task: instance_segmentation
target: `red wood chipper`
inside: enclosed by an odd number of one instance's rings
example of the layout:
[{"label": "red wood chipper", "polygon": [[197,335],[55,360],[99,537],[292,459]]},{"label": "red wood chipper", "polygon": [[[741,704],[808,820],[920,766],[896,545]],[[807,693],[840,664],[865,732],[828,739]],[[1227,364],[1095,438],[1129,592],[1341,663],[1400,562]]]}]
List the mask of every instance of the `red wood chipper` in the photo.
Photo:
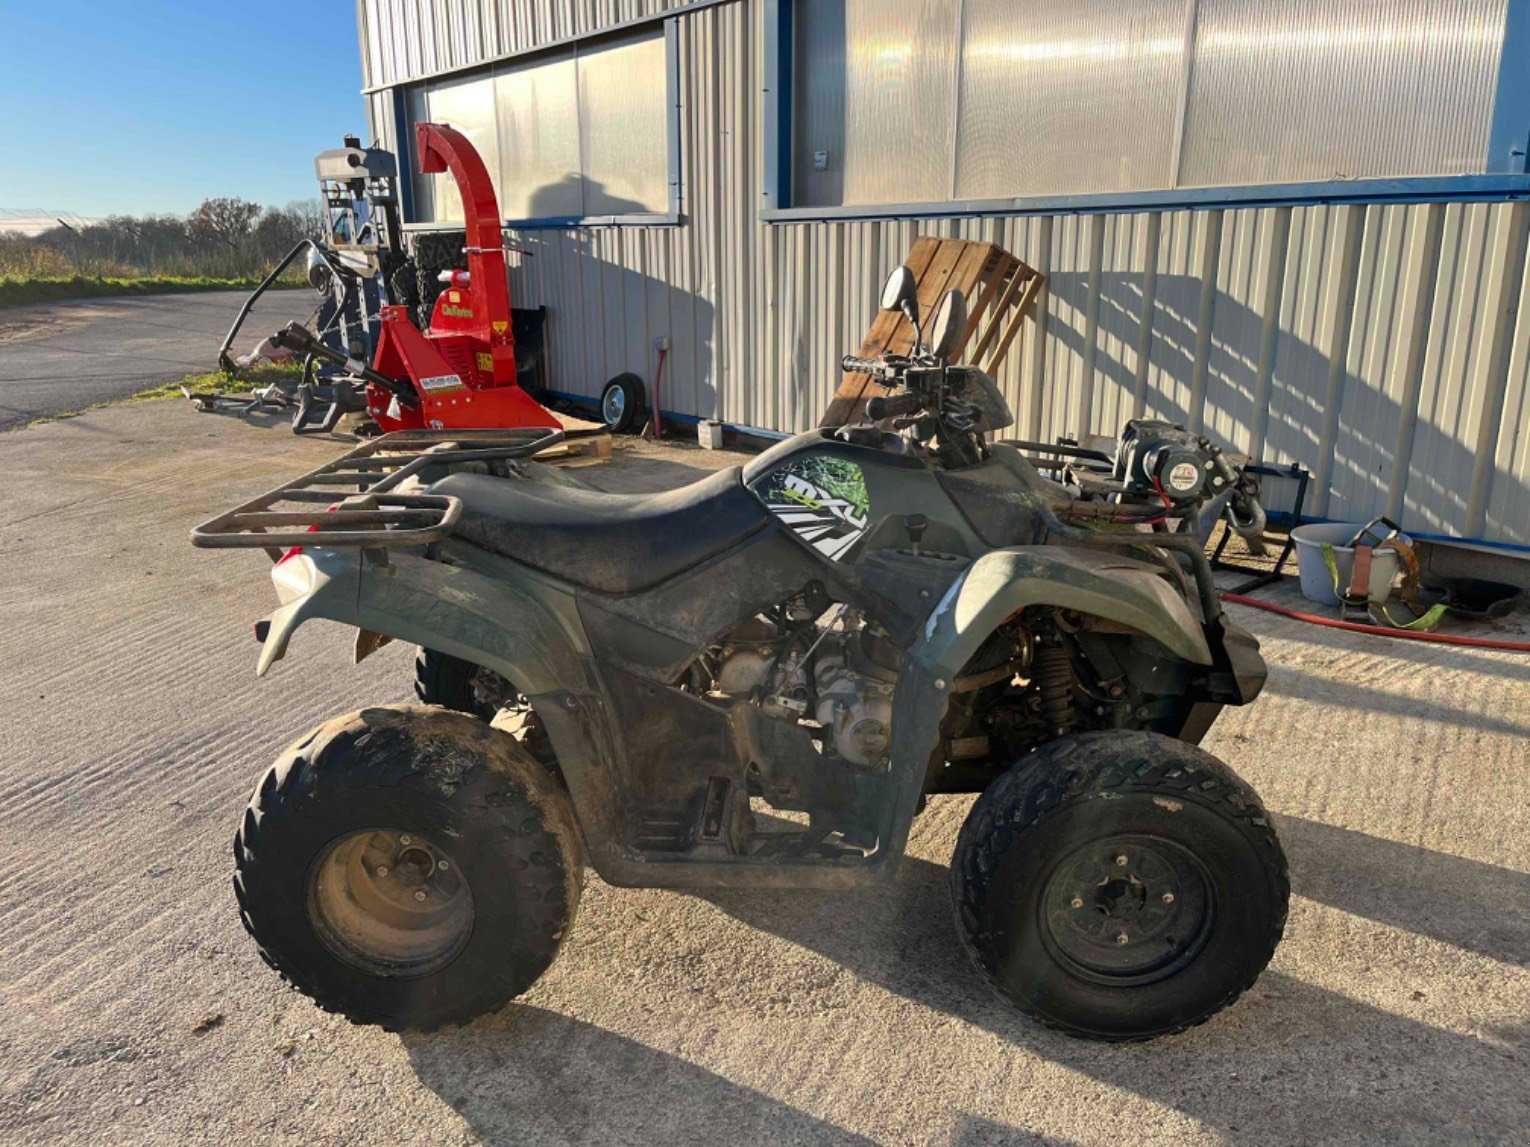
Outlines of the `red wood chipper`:
[{"label": "red wood chipper", "polygon": [[422,122],[415,127],[420,171],[426,174],[449,172],[455,181],[464,207],[467,269],[443,272],[445,288],[436,300],[427,330],[418,329],[407,306],[386,304],[379,309],[380,328],[370,366],[320,341],[306,326],[293,322],[271,338],[279,346],[342,366],[366,384],[367,411],[383,432],[417,429],[561,428],[561,421],[518,386],[503,233],[495,194],[485,163],[463,134],[450,126]]}]

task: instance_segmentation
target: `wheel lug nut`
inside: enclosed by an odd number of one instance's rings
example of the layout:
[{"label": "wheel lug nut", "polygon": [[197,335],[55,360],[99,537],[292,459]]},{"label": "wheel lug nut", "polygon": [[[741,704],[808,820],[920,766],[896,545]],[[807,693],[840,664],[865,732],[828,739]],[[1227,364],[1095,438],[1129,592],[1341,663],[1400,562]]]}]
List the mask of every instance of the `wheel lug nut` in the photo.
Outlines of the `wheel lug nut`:
[{"label": "wheel lug nut", "polygon": [[423,890],[417,890],[414,894],[414,899],[417,901],[424,901],[426,898],[426,892]]},{"label": "wheel lug nut", "polygon": [[1118,934],[1116,940],[1117,944],[1122,946],[1126,945],[1130,942],[1129,937],[1125,932]]},{"label": "wheel lug nut", "polygon": [[400,843],[405,846],[412,844],[412,838],[407,835],[401,835],[400,839]]},{"label": "wheel lug nut", "polygon": [[1082,899],[1078,897],[1073,897],[1070,902],[1071,907],[1075,909],[1080,909],[1083,907],[1084,903]]},{"label": "wheel lug nut", "polygon": [[376,868],[376,874],[380,877],[387,877],[389,869],[386,865],[381,865]]},{"label": "wheel lug nut", "polygon": [[1175,899],[1174,892],[1167,891],[1162,894],[1162,901],[1165,905],[1174,903]]},{"label": "wheel lug nut", "polygon": [[443,860],[438,863],[438,869],[445,870],[449,868],[449,862]]},{"label": "wheel lug nut", "polygon": [[1117,866],[1125,867],[1128,863],[1127,855],[1121,854],[1116,856],[1115,861]]}]

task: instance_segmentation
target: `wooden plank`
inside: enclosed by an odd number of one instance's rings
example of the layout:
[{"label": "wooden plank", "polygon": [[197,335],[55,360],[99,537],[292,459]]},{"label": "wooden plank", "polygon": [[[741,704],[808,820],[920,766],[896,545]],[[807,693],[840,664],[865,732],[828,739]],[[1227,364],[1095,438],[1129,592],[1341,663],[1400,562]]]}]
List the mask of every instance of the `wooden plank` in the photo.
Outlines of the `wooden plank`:
[{"label": "wooden plank", "polygon": [[[963,340],[963,346],[967,345],[983,324],[984,317],[994,305],[1007,279],[1012,278],[1019,265],[1007,252],[996,249],[989,265],[980,278],[979,288],[972,303],[968,327]],[[999,311],[992,311],[993,321],[999,318]]]},{"label": "wooden plank", "polygon": [[[974,294],[984,268],[988,265],[993,248],[990,244],[967,244],[945,288],[937,296],[928,316],[927,325],[933,324],[934,316],[941,298],[951,289],[959,290],[970,298]],[[953,362],[961,360],[965,349],[968,331],[964,329],[962,338],[952,355]]]},{"label": "wooden plank", "polygon": [[533,460],[544,464],[562,467],[592,465],[607,461],[611,458],[613,447],[612,436],[608,433],[601,433],[575,439],[568,439],[534,455]]},{"label": "wooden plank", "polygon": [[981,359],[984,352],[990,345],[1001,329],[1001,320],[1006,308],[1010,307],[1027,280],[1036,278],[1036,273],[1023,265],[1018,265],[999,301],[991,322],[980,338],[970,357],[974,364],[981,365]]},{"label": "wooden plank", "polygon": [[990,375],[996,373],[1019,330],[1042,285],[1043,277],[1039,274],[1033,274],[1027,281],[1026,286],[1002,339],[985,369]]}]

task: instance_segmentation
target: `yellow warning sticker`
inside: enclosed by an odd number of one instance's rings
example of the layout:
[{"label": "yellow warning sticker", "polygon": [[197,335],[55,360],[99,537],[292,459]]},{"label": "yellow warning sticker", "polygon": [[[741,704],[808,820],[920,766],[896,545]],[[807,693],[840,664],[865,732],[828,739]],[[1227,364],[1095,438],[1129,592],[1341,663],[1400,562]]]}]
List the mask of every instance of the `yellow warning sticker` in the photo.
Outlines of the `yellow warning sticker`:
[{"label": "yellow warning sticker", "polygon": [[493,359],[491,354],[482,352],[477,352],[477,362],[480,369],[484,371],[493,371]]},{"label": "yellow warning sticker", "polygon": [[508,323],[502,320],[498,320],[491,323],[493,331],[497,334],[503,334],[508,328]]}]

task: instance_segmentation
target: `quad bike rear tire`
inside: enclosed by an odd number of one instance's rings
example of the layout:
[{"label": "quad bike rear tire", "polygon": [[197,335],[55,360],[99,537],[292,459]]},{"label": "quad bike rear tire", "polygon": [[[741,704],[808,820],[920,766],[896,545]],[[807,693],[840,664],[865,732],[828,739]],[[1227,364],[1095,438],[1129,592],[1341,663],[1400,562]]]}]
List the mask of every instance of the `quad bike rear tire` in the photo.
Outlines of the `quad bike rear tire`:
[{"label": "quad bike rear tire", "polygon": [[436,708],[401,705],[366,709],[328,722],[292,745],[262,778],[236,836],[234,886],[243,921],[267,963],[326,1010],[394,1031],[434,1030],[498,1010],[533,984],[553,961],[576,916],[582,879],[574,819],[565,796],[513,738],[472,717]]},{"label": "quad bike rear tire", "polygon": [[1105,730],[1058,738],[1026,757],[981,793],[961,830],[952,863],[952,891],[958,930],[980,971],[1006,1000],[1044,1024],[1081,1038],[1133,1042],[1177,1032],[1205,1021],[1251,986],[1268,963],[1283,933],[1290,891],[1286,861],[1268,815],[1251,788],[1208,752],[1157,733]]}]

